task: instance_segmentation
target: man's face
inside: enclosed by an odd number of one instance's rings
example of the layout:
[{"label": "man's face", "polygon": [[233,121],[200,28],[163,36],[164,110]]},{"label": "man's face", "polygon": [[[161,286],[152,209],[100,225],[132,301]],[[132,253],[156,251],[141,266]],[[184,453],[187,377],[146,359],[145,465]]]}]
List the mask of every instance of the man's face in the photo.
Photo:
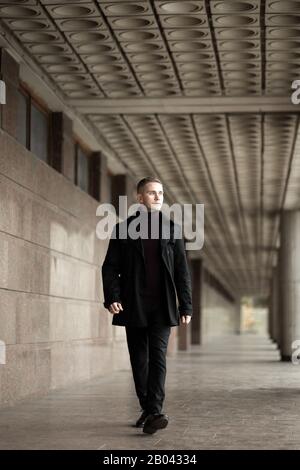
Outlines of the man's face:
[{"label": "man's face", "polygon": [[137,197],[140,204],[144,204],[147,208],[149,210],[160,210],[162,206],[163,202],[163,189],[162,184],[155,182],[150,182],[152,183],[147,183],[144,187],[141,193],[138,193]]}]

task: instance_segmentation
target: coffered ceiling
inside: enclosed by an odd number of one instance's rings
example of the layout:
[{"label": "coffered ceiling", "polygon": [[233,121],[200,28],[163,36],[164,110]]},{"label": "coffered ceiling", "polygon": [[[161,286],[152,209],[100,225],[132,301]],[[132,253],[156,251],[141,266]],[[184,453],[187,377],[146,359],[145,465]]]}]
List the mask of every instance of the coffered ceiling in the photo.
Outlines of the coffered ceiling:
[{"label": "coffered ceiling", "polygon": [[136,179],[148,174],[156,174],[164,182],[170,202],[205,203],[205,245],[200,255],[232,294],[267,294],[278,241],[279,212],[283,209],[299,209],[300,195],[299,120],[297,107],[290,103],[291,82],[300,77],[300,1],[217,1],[213,0],[177,1],[95,1],[20,0],[0,3],[1,31],[24,51],[24,62],[30,58],[62,97],[65,103],[76,110],[106,142]]}]

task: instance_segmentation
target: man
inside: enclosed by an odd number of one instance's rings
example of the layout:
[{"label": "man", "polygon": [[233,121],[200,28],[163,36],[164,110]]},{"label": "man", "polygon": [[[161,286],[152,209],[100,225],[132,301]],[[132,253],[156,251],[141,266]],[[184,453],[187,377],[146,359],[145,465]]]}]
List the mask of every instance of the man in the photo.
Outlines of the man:
[{"label": "man", "polygon": [[[162,407],[165,396],[166,355],[171,326],[179,326],[180,320],[184,324],[189,324],[192,314],[191,282],[182,238],[175,237],[178,226],[161,213],[163,201],[163,185],[157,178],[146,177],[137,184],[137,198],[141,208],[140,212],[117,225],[111,238],[102,270],[105,305],[113,316],[113,325],[125,326],[128,347],[136,391],[143,412],[136,423],[136,427],[143,427],[143,432],[152,434],[168,425],[168,416],[162,413]],[[139,235],[135,237],[130,236],[130,228],[138,221]],[[179,309],[177,309],[176,294],[178,299]]]}]

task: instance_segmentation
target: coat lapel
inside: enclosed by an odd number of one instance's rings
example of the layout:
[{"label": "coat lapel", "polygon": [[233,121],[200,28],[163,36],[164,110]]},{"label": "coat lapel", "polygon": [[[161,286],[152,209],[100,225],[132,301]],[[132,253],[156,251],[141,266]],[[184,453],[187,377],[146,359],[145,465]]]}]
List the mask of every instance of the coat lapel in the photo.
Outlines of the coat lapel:
[{"label": "coat lapel", "polygon": [[[161,253],[165,263],[168,263],[167,254],[167,245],[170,239],[170,230],[169,225],[170,221],[161,213],[162,232],[162,236],[160,237],[160,241]],[[141,255],[144,259],[144,253],[142,241],[141,237],[138,237],[136,240],[128,238],[134,247]],[[137,215],[133,216],[136,217]]]}]

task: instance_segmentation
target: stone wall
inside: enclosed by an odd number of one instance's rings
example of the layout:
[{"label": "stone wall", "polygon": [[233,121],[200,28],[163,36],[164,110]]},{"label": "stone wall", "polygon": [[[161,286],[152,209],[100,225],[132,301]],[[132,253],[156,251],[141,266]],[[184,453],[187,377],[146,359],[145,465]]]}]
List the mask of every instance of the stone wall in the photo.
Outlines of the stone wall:
[{"label": "stone wall", "polygon": [[97,201],[77,187],[67,178],[34,156],[6,132],[0,130],[0,339],[6,343],[6,365],[0,365],[0,404],[8,403],[33,394],[44,394],[53,389],[115,370],[129,367],[129,363],[123,328],[112,327],[110,314],[104,309],[100,269],[108,243],[97,239],[95,234]]}]

